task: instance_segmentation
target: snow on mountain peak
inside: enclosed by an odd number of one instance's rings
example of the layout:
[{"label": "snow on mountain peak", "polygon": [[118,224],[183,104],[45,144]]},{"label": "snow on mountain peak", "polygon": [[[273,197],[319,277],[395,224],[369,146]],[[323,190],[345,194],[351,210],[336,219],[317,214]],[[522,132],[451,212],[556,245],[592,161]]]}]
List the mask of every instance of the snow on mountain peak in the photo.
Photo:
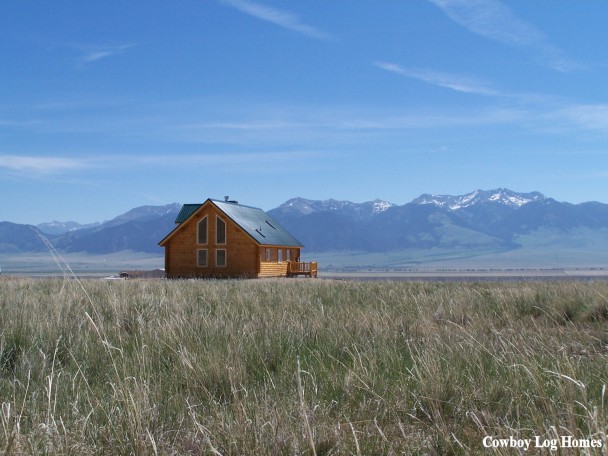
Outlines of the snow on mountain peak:
[{"label": "snow on mountain peak", "polygon": [[327,211],[347,213],[356,217],[367,217],[381,213],[394,206],[392,203],[379,199],[362,203],[355,203],[350,201],[333,199],[321,200],[310,200],[298,197],[289,200],[276,209],[306,215],[315,212],[323,212]]},{"label": "snow on mountain peak", "polygon": [[478,204],[491,202],[500,204],[515,208],[520,207],[530,202],[543,200],[547,198],[539,192],[523,193],[516,192],[503,188],[486,191],[482,190],[477,190],[467,194],[454,196],[452,195],[436,195],[424,194],[412,201],[413,204],[432,204],[443,208],[447,208],[453,211]]},{"label": "snow on mountain peak", "polygon": [[391,207],[395,205],[392,203],[378,199],[376,199],[373,203],[373,208],[372,210],[374,214],[380,213],[385,211]]}]

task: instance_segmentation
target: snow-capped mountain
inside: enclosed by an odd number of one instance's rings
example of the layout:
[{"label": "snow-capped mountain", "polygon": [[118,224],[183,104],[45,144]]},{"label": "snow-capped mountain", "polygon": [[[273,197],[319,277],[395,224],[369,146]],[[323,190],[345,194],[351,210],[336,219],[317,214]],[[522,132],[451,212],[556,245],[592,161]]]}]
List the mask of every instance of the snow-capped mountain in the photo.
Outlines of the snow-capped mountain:
[{"label": "snow-capped mountain", "polygon": [[68,232],[54,240],[55,247],[59,250],[68,252],[85,251],[92,253],[104,253],[123,250],[128,250],[159,253],[163,250],[156,245],[174,226],[174,220],[181,208],[181,204],[174,203],[163,206],[143,206],[135,208],[109,221],[104,222],[97,227]]},{"label": "snow-capped mountain", "polygon": [[502,188],[486,191],[480,189],[464,195],[438,195],[424,194],[415,199],[410,203],[423,205],[430,204],[453,211],[479,204],[488,203],[497,203],[514,208],[520,207],[531,202],[546,200],[547,198],[540,192],[521,193]]},{"label": "snow-capped mountain", "polygon": [[136,220],[140,221],[149,220],[164,216],[168,214],[179,212],[181,205],[177,203],[173,203],[165,206],[143,206],[132,209],[126,213],[118,216],[110,221],[90,223],[91,224],[82,224],[72,221],[64,222],[56,221],[38,224],[36,227],[45,234],[52,235],[58,235],[91,228],[117,226],[127,222]]},{"label": "snow-capped mountain", "polygon": [[[529,239],[550,243],[548,248],[555,250],[557,239],[576,253],[580,246],[592,246],[592,251],[603,252],[608,231],[608,205],[597,202],[574,204],[556,201],[537,192],[521,193],[502,188],[488,191],[479,190],[463,195],[423,195],[404,205],[397,205],[380,200],[357,203],[332,199],[318,201],[302,198],[294,198],[267,212],[304,244],[307,252],[375,252],[380,253],[401,252],[411,249],[454,249],[472,255],[476,252],[505,251],[523,248],[520,239],[527,236],[526,245],[539,246]],[[175,227],[174,221],[182,205],[173,204],[164,206],[145,206],[136,208],[111,220],[89,228],[82,228],[60,234],[47,234],[57,249],[62,252],[83,252],[102,254],[124,250],[162,254],[157,242]],[[3,222],[0,225],[0,254],[39,251],[47,249],[40,239],[40,231],[36,227]]]},{"label": "snow-capped mountain", "polygon": [[56,234],[61,234],[82,229],[91,228],[101,225],[102,224],[98,222],[89,224],[81,224],[76,222],[70,221],[66,222],[52,221],[54,222],[42,223],[36,226],[44,233],[53,235]]},{"label": "snow-capped mountain", "polygon": [[157,244],[174,226],[174,221],[182,205],[174,203],[163,206],[144,206],[135,208],[107,222],[85,225],[74,222],[53,222],[34,226],[0,222],[0,253],[36,251],[46,251],[46,247],[39,236],[41,232],[48,236],[59,251],[68,252],[108,253],[123,250],[128,250],[161,254],[162,250]]},{"label": "snow-capped mountain", "polygon": [[384,204],[380,201],[357,204],[345,201],[316,201],[295,198],[268,212],[304,244],[308,252],[345,251],[387,252],[414,249],[445,248],[464,249],[468,251],[508,250],[520,248],[518,240],[522,236],[534,236],[537,232],[540,239],[545,239],[548,232],[564,240],[579,239],[583,246],[589,232],[598,237],[602,230],[608,230],[608,205],[600,203],[584,203],[575,205],[559,202],[538,192],[522,193],[503,188],[491,190],[479,190],[463,195],[435,195],[425,194],[404,205]]},{"label": "snow-capped mountain", "polygon": [[132,221],[142,221],[151,220],[176,213],[178,213],[181,208],[181,204],[177,203],[173,203],[162,206],[141,206],[133,209],[111,220],[104,222],[103,225],[107,227],[112,226],[117,226]]},{"label": "snow-capped mountain", "polygon": [[269,212],[273,213],[306,215],[319,212],[331,211],[345,213],[358,218],[367,218],[377,214],[381,213],[394,206],[392,203],[378,199],[362,203],[355,203],[348,201],[342,201],[333,199],[323,200],[312,200],[298,197],[290,199],[278,207]]}]

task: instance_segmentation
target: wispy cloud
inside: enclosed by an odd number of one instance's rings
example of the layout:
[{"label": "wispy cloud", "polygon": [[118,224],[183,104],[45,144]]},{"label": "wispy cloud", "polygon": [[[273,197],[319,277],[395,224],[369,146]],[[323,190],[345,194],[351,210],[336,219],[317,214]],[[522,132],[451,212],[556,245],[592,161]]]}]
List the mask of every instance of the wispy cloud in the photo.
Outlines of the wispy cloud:
[{"label": "wispy cloud", "polygon": [[300,33],[316,39],[326,40],[331,39],[331,35],[313,26],[303,23],[297,15],[287,11],[271,7],[247,0],[219,0],[223,3],[253,17],[266,21],[286,29]]},{"label": "wispy cloud", "polygon": [[124,53],[128,49],[136,46],[132,44],[120,44],[122,45],[98,46],[94,45],[88,46],[82,46],[81,49],[84,53],[81,59],[81,63],[89,63],[94,62],[114,56]]},{"label": "wispy cloud", "polygon": [[248,132],[258,132],[284,130],[310,126],[310,124],[296,121],[276,120],[254,120],[252,121],[239,121],[209,122],[186,124],[182,124],[173,128],[176,130],[224,130]]},{"label": "wispy cloud", "polygon": [[608,133],[608,104],[578,104],[564,107],[555,111],[552,116],[557,117],[580,129],[606,133]]},{"label": "wispy cloud", "polygon": [[535,28],[516,17],[508,7],[496,0],[429,0],[444,11],[452,20],[473,32],[504,43],[514,45],[525,45],[541,41],[545,39],[544,35]]},{"label": "wispy cloud", "polygon": [[172,167],[222,165],[247,165],[264,163],[291,162],[295,160],[308,160],[312,157],[317,157],[318,153],[312,150],[297,150],[299,151],[259,152],[235,152],[192,154],[162,154],[133,157],[128,158],[125,162],[140,166],[155,166]]},{"label": "wispy cloud", "polygon": [[459,92],[475,94],[496,96],[501,94],[492,88],[486,83],[469,77],[443,73],[427,69],[415,69],[405,68],[395,63],[380,61],[375,61],[375,66],[384,70],[415,79],[434,85],[450,89]]},{"label": "wispy cloud", "polygon": [[12,155],[0,155],[0,169],[4,168],[9,170],[27,173],[44,174],[50,174],[83,169],[90,165],[87,160],[59,157],[24,156]]},{"label": "wispy cloud", "polygon": [[472,32],[508,45],[532,48],[548,66],[559,71],[571,71],[581,67],[581,65],[565,57],[562,51],[550,43],[544,33],[518,17],[505,5],[497,0],[428,0],[438,7],[452,20]]},{"label": "wispy cloud", "polygon": [[317,149],[322,148],[327,149],[340,148],[347,144],[375,144],[386,139],[388,135],[395,136],[403,135],[412,130],[451,128],[464,128],[491,125],[516,124],[526,118],[526,112],[519,109],[509,108],[480,108],[472,112],[461,109],[410,109],[388,110],[380,108],[333,107],[327,106],[319,107],[289,106],[289,116],[253,107],[250,113],[242,112],[228,118],[218,115],[218,120],[178,124],[173,125],[168,133],[173,141],[187,143],[208,144],[217,149],[219,144],[230,147],[245,146],[249,148],[292,148],[295,143],[304,148]]},{"label": "wispy cloud", "polygon": [[128,50],[137,46],[137,44],[130,43],[116,44],[101,44],[89,43],[67,42],[53,44],[47,48],[50,49],[67,49],[77,54],[74,60],[78,68],[89,64],[120,55],[124,53]]}]

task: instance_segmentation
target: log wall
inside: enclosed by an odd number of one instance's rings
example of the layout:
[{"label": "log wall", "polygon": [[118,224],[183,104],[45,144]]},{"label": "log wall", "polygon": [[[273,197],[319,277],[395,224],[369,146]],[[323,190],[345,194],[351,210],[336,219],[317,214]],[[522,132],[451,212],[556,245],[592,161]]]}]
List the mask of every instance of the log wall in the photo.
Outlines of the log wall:
[{"label": "log wall", "polygon": [[[278,277],[287,275],[288,249],[292,261],[300,257],[300,249],[281,246],[260,246],[256,241],[211,203],[207,202],[178,229],[170,237],[165,243],[165,269],[167,276],[172,278],[185,277]],[[216,220],[219,216],[226,224],[226,244],[216,244]],[[207,216],[207,244],[198,244],[198,223]],[[216,266],[216,253],[218,249],[226,249],[226,267]],[[198,266],[198,249],[207,249],[207,267]],[[270,250],[270,259],[266,261],[266,249]],[[278,252],[280,248],[282,252],[282,262],[278,261],[279,257]]]},{"label": "log wall", "polygon": [[[238,276],[249,277],[257,276],[258,270],[258,247],[256,242],[245,232],[220,211],[211,204],[206,204],[194,215],[185,224],[165,245],[165,269],[169,277],[240,277]],[[226,244],[216,244],[216,219],[218,215],[226,224]],[[198,223],[207,215],[207,244],[198,244],[198,235],[197,231]],[[216,253],[218,249],[226,249],[226,267],[220,267],[216,265]],[[207,249],[207,267],[198,266],[198,249]]]}]

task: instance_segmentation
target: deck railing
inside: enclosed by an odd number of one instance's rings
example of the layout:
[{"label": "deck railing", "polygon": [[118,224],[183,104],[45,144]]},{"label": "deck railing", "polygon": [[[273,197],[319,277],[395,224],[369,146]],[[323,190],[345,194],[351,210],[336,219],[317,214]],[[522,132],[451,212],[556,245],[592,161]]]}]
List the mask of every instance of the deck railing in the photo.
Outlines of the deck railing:
[{"label": "deck railing", "polygon": [[299,275],[304,275],[310,277],[317,277],[318,271],[318,262],[304,262],[288,261],[287,268],[287,276],[291,277]]}]

